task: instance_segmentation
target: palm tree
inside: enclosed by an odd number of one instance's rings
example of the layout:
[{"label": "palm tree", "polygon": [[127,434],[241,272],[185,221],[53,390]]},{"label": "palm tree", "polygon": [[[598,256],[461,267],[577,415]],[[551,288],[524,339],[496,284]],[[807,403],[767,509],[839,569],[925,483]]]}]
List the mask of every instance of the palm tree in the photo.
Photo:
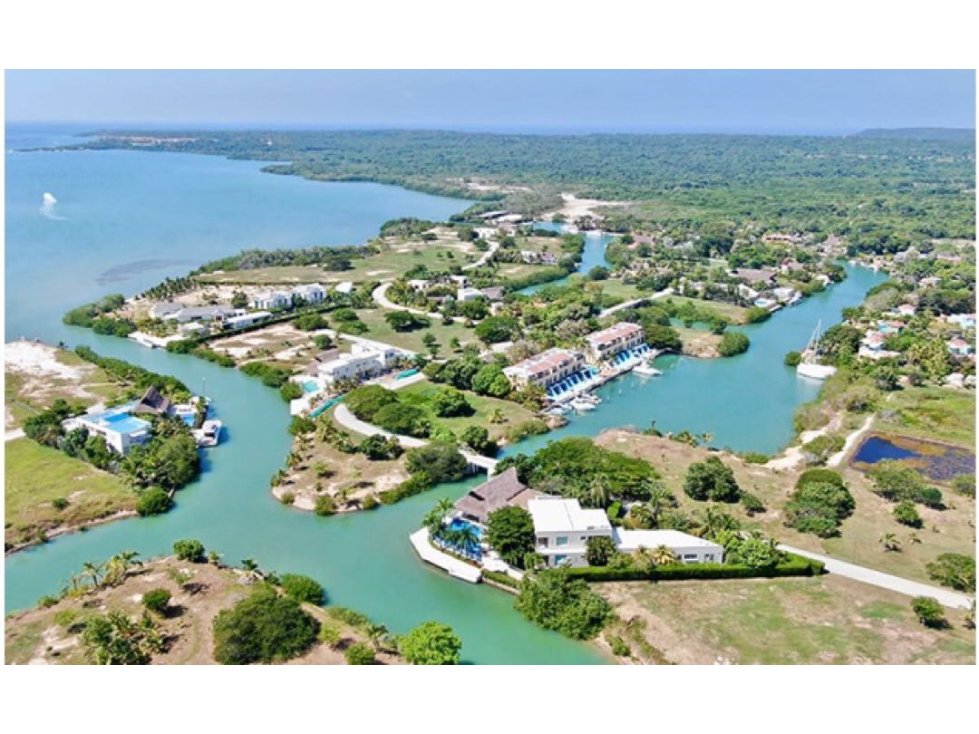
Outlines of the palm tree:
[{"label": "palm tree", "polygon": [[608,505],[610,496],[609,489],[607,484],[603,477],[595,476],[587,489],[586,498],[591,507],[603,508]]},{"label": "palm tree", "polygon": [[740,523],[728,513],[716,505],[710,504],[705,509],[696,511],[698,519],[702,525],[703,536],[709,538],[714,538],[719,531],[724,530],[738,530],[740,527]]},{"label": "palm tree", "polygon": [[110,558],[106,565],[106,573],[105,582],[110,585],[114,585],[124,580],[133,566],[142,566],[142,562],[136,559],[140,554],[136,551],[128,550],[119,553]]},{"label": "palm tree", "polygon": [[652,561],[655,565],[668,565],[676,562],[677,558],[675,553],[671,549],[664,545],[660,545],[652,550],[649,555]]},{"label": "palm tree", "polygon": [[454,509],[454,505],[452,501],[447,498],[443,497],[438,500],[435,505],[434,509],[442,513],[443,516],[448,514]]},{"label": "palm tree", "polygon": [[88,561],[84,563],[82,567],[82,575],[90,579],[92,583],[93,588],[98,589],[100,585],[102,577],[103,565]]},{"label": "palm tree", "polygon": [[885,533],[880,537],[879,541],[883,546],[885,552],[893,552],[902,550],[900,541],[894,533]]}]

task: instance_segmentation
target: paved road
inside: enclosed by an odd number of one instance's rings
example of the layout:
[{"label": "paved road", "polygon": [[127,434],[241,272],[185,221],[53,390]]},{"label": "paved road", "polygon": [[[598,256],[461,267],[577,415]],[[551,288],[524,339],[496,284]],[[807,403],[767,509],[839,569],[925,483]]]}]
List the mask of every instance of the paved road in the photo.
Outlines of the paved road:
[{"label": "paved road", "polygon": [[598,318],[606,317],[617,312],[648,301],[651,301],[674,294],[674,289],[670,287],[649,296],[642,297],[621,303],[603,310],[599,313]]},{"label": "paved road", "polygon": [[489,248],[477,261],[461,267],[463,271],[475,269],[485,264],[496,252],[499,248],[501,244],[497,241],[489,241]]},{"label": "paved road", "polygon": [[909,596],[924,596],[933,597],[946,607],[966,609],[971,607],[973,599],[967,595],[945,588],[922,583],[878,571],[809,551],[785,545],[779,544],[778,549],[823,562],[828,572]]}]

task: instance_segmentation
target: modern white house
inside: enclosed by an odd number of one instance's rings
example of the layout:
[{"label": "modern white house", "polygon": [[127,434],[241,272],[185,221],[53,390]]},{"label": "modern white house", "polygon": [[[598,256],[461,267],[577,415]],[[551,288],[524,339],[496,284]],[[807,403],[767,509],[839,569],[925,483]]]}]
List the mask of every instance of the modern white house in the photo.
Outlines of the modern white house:
[{"label": "modern white house", "polygon": [[605,512],[600,509],[583,509],[577,500],[557,497],[540,496],[527,502],[527,508],[533,520],[535,535],[535,551],[544,557],[548,567],[564,566],[579,567],[587,565],[586,555],[588,538],[608,537],[620,552],[630,553],[643,548],[651,550],[666,545],[676,556],[678,561],[685,563],[723,563],[725,549],[719,544],[675,530],[628,530],[613,528]]},{"label": "modern white house", "polygon": [[592,537],[613,537],[613,529],[606,513],[600,509],[582,509],[577,500],[554,497],[542,497],[528,501],[528,510],[532,517],[535,531],[535,551],[545,558],[546,566],[551,567],[565,565],[577,567],[587,565],[585,558],[588,539]]},{"label": "modern white house", "polygon": [[291,295],[294,300],[300,298],[308,304],[317,304],[322,302],[326,296],[326,289],[317,282],[312,284],[306,284],[298,286],[292,289]]},{"label": "modern white house", "polygon": [[684,563],[723,563],[725,549],[720,544],[675,530],[630,530],[615,528],[613,539],[619,552],[631,553],[642,548],[650,550],[663,546],[667,547],[675,554],[678,561]]},{"label": "modern white house", "polygon": [[328,384],[332,384],[340,380],[361,380],[380,375],[392,366],[395,361],[404,355],[401,351],[393,347],[383,348],[354,343],[350,353],[342,354],[336,358],[322,363],[318,368],[318,376]]},{"label": "modern white house", "polygon": [[608,359],[625,350],[638,347],[644,343],[644,331],[638,324],[622,321],[602,330],[591,333],[585,337],[587,344],[587,353],[595,363]]},{"label": "modern white house", "polygon": [[265,311],[255,311],[228,318],[224,320],[224,327],[228,329],[238,329],[250,326],[271,317],[271,312]]},{"label": "modern white house", "polygon": [[263,309],[268,310],[280,308],[286,308],[292,304],[292,298],[291,294],[280,291],[264,291],[253,296],[251,303],[252,307],[256,309]]},{"label": "modern white house", "polygon": [[514,386],[520,388],[530,384],[534,384],[546,388],[581,370],[585,363],[584,356],[579,352],[558,348],[552,348],[504,369],[504,374]]},{"label": "modern white house", "polygon": [[479,289],[471,287],[463,287],[457,289],[457,298],[458,302],[464,302],[484,298],[483,292]]},{"label": "modern white house", "polygon": [[168,321],[175,321],[179,323],[220,321],[244,313],[244,310],[224,306],[215,305],[211,306],[182,307],[174,311],[168,311],[161,319]]},{"label": "modern white house", "polygon": [[126,455],[133,446],[143,444],[151,438],[150,422],[133,416],[131,412],[137,403],[129,403],[97,413],[81,415],[64,421],[63,426],[67,432],[81,428],[92,434],[100,435],[105,439],[107,446],[117,454]]}]

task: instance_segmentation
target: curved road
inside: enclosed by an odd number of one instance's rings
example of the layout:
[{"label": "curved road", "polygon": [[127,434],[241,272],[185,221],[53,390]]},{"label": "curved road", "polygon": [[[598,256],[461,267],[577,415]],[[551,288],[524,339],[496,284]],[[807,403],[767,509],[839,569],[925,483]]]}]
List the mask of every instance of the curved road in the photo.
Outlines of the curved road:
[{"label": "curved road", "polygon": [[[418,315],[436,319],[441,319],[443,315],[436,312],[427,312],[423,310],[406,306],[392,302],[387,298],[386,293],[393,283],[390,281],[380,284],[372,293],[372,297],[375,302],[383,308],[409,312]],[[468,320],[462,316],[457,316],[452,319],[457,323],[464,323]]]}]

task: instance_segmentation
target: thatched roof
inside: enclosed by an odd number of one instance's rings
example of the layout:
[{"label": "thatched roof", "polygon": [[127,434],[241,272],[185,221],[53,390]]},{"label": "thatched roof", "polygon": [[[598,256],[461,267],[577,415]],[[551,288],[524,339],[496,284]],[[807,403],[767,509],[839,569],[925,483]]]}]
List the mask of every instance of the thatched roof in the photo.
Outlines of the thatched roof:
[{"label": "thatched roof", "polygon": [[144,394],[134,407],[132,411],[133,414],[145,414],[149,413],[159,415],[163,415],[167,413],[172,405],[171,401],[160,393],[156,387],[151,386]]},{"label": "thatched roof", "polygon": [[505,506],[515,497],[527,488],[520,482],[515,468],[510,468],[470,491],[455,503],[455,507],[468,517],[484,524],[492,512]]}]

